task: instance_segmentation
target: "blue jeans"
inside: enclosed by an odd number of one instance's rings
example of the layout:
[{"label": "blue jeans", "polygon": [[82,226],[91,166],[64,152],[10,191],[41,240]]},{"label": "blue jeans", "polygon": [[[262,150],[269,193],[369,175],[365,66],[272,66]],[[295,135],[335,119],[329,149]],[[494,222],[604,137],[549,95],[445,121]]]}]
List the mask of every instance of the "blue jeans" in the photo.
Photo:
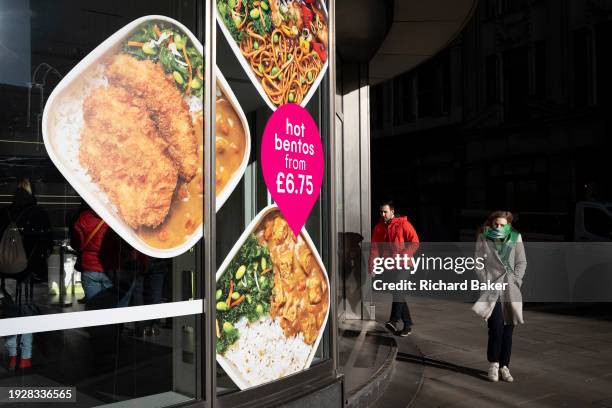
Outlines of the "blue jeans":
[{"label": "blue jeans", "polygon": [[[81,281],[87,299],[92,299],[97,294],[103,290],[113,287],[113,283],[109,277],[104,272],[88,271],[84,271],[81,275]],[[129,289],[122,299],[118,302],[117,307],[128,307],[135,284],[133,282]]]},{"label": "blue jeans", "polygon": [[81,282],[87,299],[91,299],[100,292],[105,289],[113,287],[113,284],[109,277],[103,272],[89,271],[84,271],[81,275]]},{"label": "blue jeans", "polygon": [[[25,333],[20,335],[21,336],[20,340],[21,356],[22,359],[27,359],[31,358],[32,354],[33,333]],[[18,335],[14,335],[5,337],[5,346],[7,350],[9,356],[17,356],[17,339]]]}]

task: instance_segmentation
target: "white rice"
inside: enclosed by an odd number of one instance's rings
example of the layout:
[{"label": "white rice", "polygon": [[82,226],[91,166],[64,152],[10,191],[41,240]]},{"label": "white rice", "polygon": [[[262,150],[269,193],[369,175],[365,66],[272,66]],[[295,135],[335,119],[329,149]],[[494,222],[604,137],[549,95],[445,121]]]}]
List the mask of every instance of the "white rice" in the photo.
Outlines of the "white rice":
[{"label": "white rice", "polygon": [[228,348],[224,356],[220,356],[234,371],[239,373],[248,386],[254,386],[269,382],[305,369],[310,355],[313,350],[313,345],[305,344],[302,333],[289,338],[285,336],[278,320],[274,320],[268,315],[255,322],[251,323],[244,317],[235,324],[235,328],[239,331],[240,337],[233,345]]},{"label": "white rice", "polygon": [[51,126],[51,142],[55,151],[60,153],[59,158],[77,179],[70,182],[74,185],[87,186],[88,190],[95,195],[104,203],[108,205],[110,201],[104,192],[100,190],[79,162],[79,149],[82,129],[84,125],[83,110],[83,103],[85,99],[93,90],[103,86],[107,86],[108,82],[104,75],[104,65],[100,64],[79,77],[58,100]]}]

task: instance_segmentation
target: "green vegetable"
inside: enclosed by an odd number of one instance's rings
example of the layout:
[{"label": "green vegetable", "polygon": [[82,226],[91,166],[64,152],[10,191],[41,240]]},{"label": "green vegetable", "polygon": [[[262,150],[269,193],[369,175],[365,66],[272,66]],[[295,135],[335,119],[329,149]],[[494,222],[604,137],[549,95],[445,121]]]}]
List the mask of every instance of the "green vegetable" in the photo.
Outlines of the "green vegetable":
[{"label": "green vegetable", "polygon": [[191,82],[191,88],[195,90],[200,89],[202,85],[202,84],[199,78],[193,78]]},{"label": "green vegetable", "polygon": [[225,333],[229,333],[233,331],[234,329],[234,327],[232,323],[225,321],[223,324],[223,330]]},{"label": "green vegetable", "polygon": [[278,67],[274,66],[271,71],[271,75],[274,76],[276,76],[279,72],[280,71]]},{"label": "green vegetable", "polygon": [[258,66],[258,69],[260,73],[263,73],[264,72],[264,68],[263,64],[260,63]]},{"label": "green vegetable", "polygon": [[235,6],[235,0],[229,1],[226,4],[225,0],[217,0],[217,6],[218,14],[235,41],[240,42],[242,39],[243,35],[242,31],[237,29],[237,27],[242,21],[241,16],[231,13]]},{"label": "green vegetable", "polygon": [[174,71],[173,74],[173,76],[175,80],[178,84],[184,84],[184,80],[182,76],[178,71]]},{"label": "green vegetable", "polygon": [[241,280],[244,275],[246,271],[246,267],[245,265],[241,265],[236,272],[235,276],[236,280]]},{"label": "green vegetable", "polygon": [[[249,322],[254,322],[268,312],[274,284],[273,279],[273,274],[260,275],[255,283],[256,275],[255,270],[260,268],[264,263],[268,268],[272,263],[268,246],[260,245],[255,235],[251,234],[247,238],[217,282],[217,289],[222,291],[221,298],[226,298],[229,291],[231,280],[235,284],[233,293],[229,300],[233,302],[244,296],[244,301],[229,307],[226,302],[217,302],[217,318],[220,322],[227,322],[235,326],[240,319],[246,317]],[[224,354],[238,339],[240,334],[235,327],[230,332],[222,331],[216,341],[216,349],[219,354]],[[245,270],[239,280],[236,276],[240,269]]]},{"label": "green vegetable", "polygon": [[222,291],[221,289],[217,289],[215,294],[216,300],[219,300],[220,299],[222,295]]},{"label": "green vegetable", "polygon": [[259,9],[253,8],[249,13],[249,14],[252,19],[256,19],[260,17],[260,14]]},{"label": "green vegetable", "polygon": [[260,4],[262,9],[264,10],[268,10],[269,8],[268,4],[264,1],[261,1]]},{"label": "green vegetable", "polygon": [[150,47],[148,43],[145,43],[142,47],[143,52],[146,54],[153,55],[157,54],[157,52],[155,49],[155,48]]},{"label": "green vegetable", "polygon": [[308,81],[312,81],[313,77],[312,71],[308,71],[307,73],[307,77]]},{"label": "green vegetable", "polygon": [[255,10],[257,10],[257,18],[253,18],[253,30],[260,35],[265,36],[269,34],[272,30],[272,22],[270,12],[269,10],[264,10],[263,7],[261,15],[263,18],[263,22],[258,9],[251,10],[251,14]]},{"label": "green vegetable", "polygon": [[[273,37],[273,41],[274,43],[278,43],[279,41],[279,37],[280,37],[278,33],[275,33]],[[291,55],[290,53],[289,55]]]},{"label": "green vegetable", "polygon": [[267,262],[265,258],[263,256],[260,261],[261,266],[262,270],[263,271],[267,269]]},{"label": "green vegetable", "polygon": [[[203,56],[190,42],[189,37],[172,25],[162,21],[146,22],[127,40],[122,48],[122,52],[130,55],[139,60],[149,60],[160,65],[165,73],[172,75],[179,90],[184,93],[190,88],[190,94],[199,97],[203,97],[203,86],[202,79],[198,78],[198,72],[201,76],[203,68]],[[172,41],[180,51],[180,56],[175,55],[168,49]],[[188,88],[189,68],[185,65],[189,58],[192,72],[192,82]],[[141,47],[133,46],[133,42],[144,43]],[[220,1],[218,5],[222,9],[226,6]],[[161,32],[161,37],[157,36],[156,32]],[[187,59],[183,55],[187,53]]]},{"label": "green vegetable", "polygon": [[289,102],[293,102],[295,98],[293,91],[292,93],[291,91],[288,95],[288,100]]},{"label": "green vegetable", "polygon": [[175,43],[178,50],[182,50],[184,47],[186,43],[187,39],[182,37],[178,34],[175,34],[174,37],[174,43]]},{"label": "green vegetable", "polygon": [[253,47],[256,51],[259,47],[259,45],[258,41],[254,41],[253,43]]}]

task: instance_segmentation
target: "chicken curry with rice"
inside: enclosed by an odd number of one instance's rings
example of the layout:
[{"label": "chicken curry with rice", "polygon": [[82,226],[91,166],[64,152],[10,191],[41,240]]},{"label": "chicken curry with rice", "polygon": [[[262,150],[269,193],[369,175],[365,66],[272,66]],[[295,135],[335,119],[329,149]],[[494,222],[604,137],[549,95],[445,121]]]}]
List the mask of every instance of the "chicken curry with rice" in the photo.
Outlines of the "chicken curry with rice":
[{"label": "chicken curry with rice", "polygon": [[261,229],[256,233],[259,243],[267,243],[272,261],[274,274],[274,286],[272,291],[271,308],[271,314],[273,318],[278,317],[285,336],[289,337],[302,333],[305,344],[313,344],[316,340],[327,313],[329,301],[327,280],[312,251],[301,234],[296,238],[280,212],[276,211],[264,218]]},{"label": "chicken curry with rice", "polygon": [[264,316],[269,316],[279,324],[286,338],[302,335],[303,342],[308,345],[314,345],[325,322],[329,306],[329,291],[327,278],[314,253],[301,233],[297,239],[277,208],[267,215],[241,245],[237,252],[217,282],[216,300],[217,320],[217,353],[224,355],[238,340],[241,335],[235,325],[245,317],[250,323],[254,323]]}]

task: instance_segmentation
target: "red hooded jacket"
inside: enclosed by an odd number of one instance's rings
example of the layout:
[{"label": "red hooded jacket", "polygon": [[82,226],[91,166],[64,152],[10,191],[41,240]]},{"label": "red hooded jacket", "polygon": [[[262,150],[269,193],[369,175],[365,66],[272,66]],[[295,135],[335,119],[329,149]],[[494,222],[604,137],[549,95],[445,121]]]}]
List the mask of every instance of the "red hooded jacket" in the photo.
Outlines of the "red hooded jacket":
[{"label": "red hooded jacket", "polygon": [[105,272],[116,268],[119,263],[118,256],[120,252],[120,239],[112,229],[111,230],[105,222],[93,236],[84,248],[82,246],[85,242],[90,234],[100,223],[101,219],[94,211],[87,209],[81,212],[71,231],[71,247],[78,252],[78,256],[76,268],[80,271],[84,271]]},{"label": "red hooded jacket", "polygon": [[412,256],[418,248],[419,239],[416,231],[412,225],[405,216],[396,216],[387,224],[383,218],[377,223],[372,232],[370,257],[369,264],[371,272],[372,266],[373,258],[378,257],[393,257],[397,254]]}]

